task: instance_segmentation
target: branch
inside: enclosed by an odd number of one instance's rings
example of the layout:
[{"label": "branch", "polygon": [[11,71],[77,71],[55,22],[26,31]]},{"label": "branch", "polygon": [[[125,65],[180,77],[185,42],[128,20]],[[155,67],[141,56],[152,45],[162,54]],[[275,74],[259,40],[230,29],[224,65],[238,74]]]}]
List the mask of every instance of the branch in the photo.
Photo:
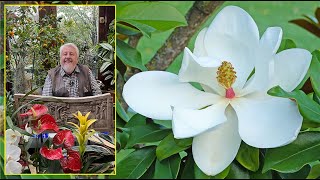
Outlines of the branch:
[{"label": "branch", "polygon": [[196,1],[192,7],[189,11],[186,17],[187,22],[188,26],[176,28],[164,44],[157,52],[150,62],[145,66],[150,70],[165,70],[183,50],[187,45],[189,41],[202,24],[205,22],[217,7],[223,3],[223,1]]}]

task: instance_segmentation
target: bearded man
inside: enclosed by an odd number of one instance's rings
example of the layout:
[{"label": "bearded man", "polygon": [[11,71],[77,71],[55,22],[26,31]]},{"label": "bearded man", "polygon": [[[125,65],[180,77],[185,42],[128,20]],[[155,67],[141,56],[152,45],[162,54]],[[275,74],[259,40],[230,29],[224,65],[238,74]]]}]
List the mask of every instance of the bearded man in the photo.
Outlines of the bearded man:
[{"label": "bearded man", "polygon": [[101,90],[96,80],[93,75],[91,70],[85,65],[78,64],[79,53],[79,49],[75,44],[71,43],[67,43],[60,47],[60,65],[48,71],[48,72],[42,92],[43,97],[44,96],[71,97],[77,97],[92,96],[102,94]]}]

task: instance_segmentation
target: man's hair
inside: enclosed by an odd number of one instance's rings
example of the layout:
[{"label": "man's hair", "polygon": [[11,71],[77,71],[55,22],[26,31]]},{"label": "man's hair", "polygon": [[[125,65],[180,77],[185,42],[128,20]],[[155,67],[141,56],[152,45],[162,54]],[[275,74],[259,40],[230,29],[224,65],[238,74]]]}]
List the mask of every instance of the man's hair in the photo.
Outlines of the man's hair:
[{"label": "man's hair", "polygon": [[60,47],[60,56],[61,58],[62,50],[63,48],[67,46],[69,46],[73,47],[76,51],[77,56],[79,59],[79,50],[77,46],[73,43],[67,43],[63,45]]}]

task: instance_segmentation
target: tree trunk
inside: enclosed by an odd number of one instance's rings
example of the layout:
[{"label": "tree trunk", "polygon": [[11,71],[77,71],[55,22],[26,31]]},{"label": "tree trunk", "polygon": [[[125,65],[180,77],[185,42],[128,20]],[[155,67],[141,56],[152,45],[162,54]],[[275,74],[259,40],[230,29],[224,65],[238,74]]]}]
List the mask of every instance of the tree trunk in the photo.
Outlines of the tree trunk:
[{"label": "tree trunk", "polygon": [[25,83],[25,79],[24,68],[25,68],[23,63],[19,63],[17,66],[17,67],[14,73],[14,91],[15,95],[17,93],[25,93],[26,86]]}]

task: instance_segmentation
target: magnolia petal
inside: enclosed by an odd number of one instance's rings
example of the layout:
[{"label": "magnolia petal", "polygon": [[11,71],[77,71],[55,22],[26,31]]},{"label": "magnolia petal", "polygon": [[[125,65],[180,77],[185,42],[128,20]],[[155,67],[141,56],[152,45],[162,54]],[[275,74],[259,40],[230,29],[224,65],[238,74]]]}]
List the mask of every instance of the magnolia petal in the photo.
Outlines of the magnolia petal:
[{"label": "magnolia petal", "polygon": [[206,32],[208,28],[205,28],[201,30],[198,35],[195,41],[194,50],[193,52],[195,56],[199,57],[202,56],[206,56],[208,55],[204,46],[204,40]]},{"label": "magnolia petal", "polygon": [[9,174],[21,174],[23,166],[22,168],[22,165],[20,163],[12,160],[8,161],[7,160],[6,167],[6,173]]},{"label": "magnolia petal", "polygon": [[215,127],[211,130],[194,137],[193,141],[192,148],[193,157],[197,165],[204,173],[208,175],[213,176],[223,171],[235,158],[241,143],[241,139],[238,133],[238,124],[236,115],[233,109],[229,105],[226,110],[227,121],[224,123]]},{"label": "magnolia petal", "polygon": [[288,49],[283,51],[279,53],[275,56],[274,67],[274,84],[271,85],[273,86],[278,85],[285,90],[290,92],[291,91],[295,89],[300,83],[302,81],[308,70],[311,62],[312,56],[310,52],[304,49],[296,48],[292,48],[294,49]]},{"label": "magnolia petal", "polygon": [[252,18],[247,12],[240,8],[235,6],[227,6],[220,11],[216,16],[209,27],[206,33],[204,42],[206,50],[209,56],[216,57],[222,61],[226,61],[231,62],[234,68],[237,73],[237,79],[233,86],[235,90],[242,88],[246,81],[254,66],[255,54],[255,49],[257,49],[259,42],[259,33],[258,28],[256,24]]},{"label": "magnolia petal", "polygon": [[42,146],[40,149],[40,154],[44,157],[50,160],[58,160],[62,158],[63,158],[62,149],[61,147],[56,149],[52,149],[45,146]]},{"label": "magnolia petal", "polygon": [[187,138],[195,136],[208,130],[226,121],[227,120],[225,116],[225,110],[229,102],[221,100],[222,102],[212,105],[204,109],[200,110],[187,109],[176,107],[174,108],[173,113],[172,127],[174,136],[176,139]]},{"label": "magnolia petal", "polygon": [[123,97],[126,102],[134,111],[139,113],[147,117],[154,118],[152,119],[171,120],[172,118],[172,111],[171,106],[176,107],[195,109],[199,109],[212,104],[216,103],[219,96],[213,94],[200,91],[191,85],[187,83],[183,83],[179,82],[178,76],[172,73],[161,71],[145,71],[137,74],[131,77],[124,86],[123,91]]},{"label": "magnolia petal", "polygon": [[188,48],[185,48],[184,51],[183,59],[181,67],[179,73],[179,80],[182,82],[196,82],[201,83],[201,84],[211,88],[216,94],[223,95],[224,91],[224,90],[218,83],[216,78],[216,74],[217,68],[211,67],[203,67],[198,64],[195,59],[197,58],[192,53]]},{"label": "magnolia petal", "polygon": [[258,52],[258,57],[255,61],[255,72],[253,76],[248,80],[245,86],[241,91],[240,95],[238,96],[243,96],[250,93],[257,91],[267,91],[270,83],[271,79],[270,75],[273,74],[272,70],[273,72],[274,65],[270,62],[273,61],[274,56],[278,49],[281,43],[282,35],[282,29],[279,27],[269,27],[265,32],[260,40],[260,42]]},{"label": "magnolia petal", "polygon": [[268,27],[264,34],[263,35],[260,40],[260,46],[262,50],[271,54],[276,54],[277,51],[280,46],[282,38],[283,33],[281,27]]},{"label": "magnolia petal", "polygon": [[253,99],[239,98],[231,102],[237,114],[239,122],[239,132],[242,139],[244,141],[249,145],[259,148],[272,148],[282,146],[287,144],[295,140],[298,134],[302,124],[303,117],[299,113],[298,107],[296,103],[290,99],[274,97],[264,98],[259,98],[257,97]]},{"label": "magnolia petal", "polygon": [[18,161],[20,158],[21,153],[21,149],[17,146],[16,145],[6,144],[6,151],[7,161],[13,160],[14,161]]}]

